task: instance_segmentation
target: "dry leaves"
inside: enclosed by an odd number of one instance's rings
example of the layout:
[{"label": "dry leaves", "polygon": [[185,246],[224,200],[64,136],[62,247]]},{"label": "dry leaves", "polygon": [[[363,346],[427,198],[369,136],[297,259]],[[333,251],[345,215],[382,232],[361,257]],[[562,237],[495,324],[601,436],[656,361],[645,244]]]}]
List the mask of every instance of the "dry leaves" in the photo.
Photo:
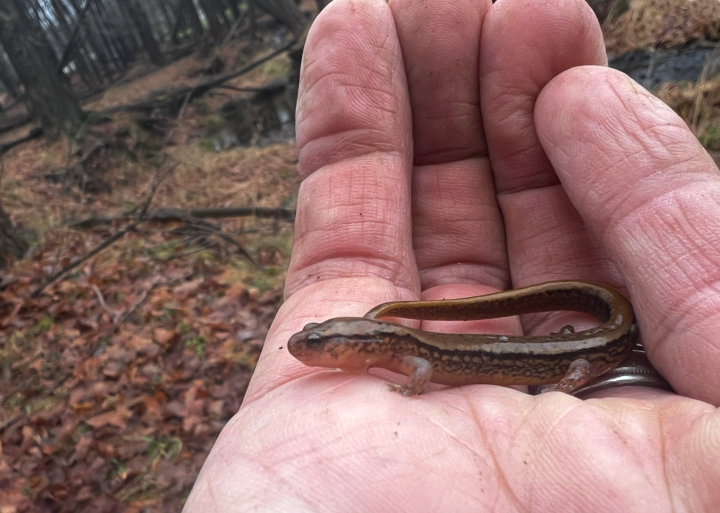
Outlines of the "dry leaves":
[{"label": "dry leaves", "polygon": [[27,299],[39,282],[55,265],[53,252],[39,254],[12,277],[13,283],[0,291],[0,506],[1,512],[179,511],[212,444],[225,423],[238,410],[264,338],[281,299],[279,288],[262,293],[229,278],[228,262],[215,261],[200,253],[162,263],[141,257],[150,243],[137,236],[131,245],[135,250],[102,265],[88,265],[69,279],[49,287],[37,299]]}]

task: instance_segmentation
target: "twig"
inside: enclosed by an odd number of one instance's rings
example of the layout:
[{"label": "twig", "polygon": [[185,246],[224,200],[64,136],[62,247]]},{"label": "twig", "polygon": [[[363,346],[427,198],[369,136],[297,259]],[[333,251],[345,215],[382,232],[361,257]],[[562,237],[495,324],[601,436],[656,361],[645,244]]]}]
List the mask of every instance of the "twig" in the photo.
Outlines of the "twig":
[{"label": "twig", "polygon": [[244,20],[248,12],[246,11],[236,18],[227,34],[219,46],[219,49],[223,48],[231,39],[239,26]]},{"label": "twig", "polygon": [[140,211],[136,217],[136,222],[140,222],[146,214],[154,196],[160,184],[168,175],[179,163],[177,163],[171,166],[162,174],[159,173],[151,188],[151,190]]},{"label": "twig", "polygon": [[[188,91],[184,98],[183,102],[176,118],[176,121],[179,121],[182,117],[187,106],[192,96],[192,94],[196,88],[191,89],[193,90]],[[166,139],[166,143],[171,140],[177,127],[177,126],[171,130],[170,135]]]},{"label": "twig", "polygon": [[238,87],[226,84],[222,84],[216,87],[223,89],[227,89],[239,92],[244,92],[255,93],[262,92],[265,90],[262,88],[242,87]]},{"label": "twig", "polygon": [[102,294],[102,293],[97,286],[98,285],[92,284],[92,288],[97,297],[99,302],[103,308],[107,313],[112,313],[110,309],[107,305]]},{"label": "twig", "polygon": [[70,271],[74,269],[87,260],[111,245],[129,232],[135,229],[139,222],[135,222],[120,230],[104,242],[82,257],[72,262],[49,278],[44,283],[31,293],[30,297],[35,298],[48,286]]},{"label": "twig", "polygon": [[92,284],[92,288],[96,295],[101,306],[111,317],[113,324],[116,324],[117,320],[120,316],[120,312],[110,308],[106,303],[102,294],[99,288],[94,284]]},{"label": "twig", "polygon": [[120,326],[137,308],[146,298],[150,291],[151,291],[157,286],[158,282],[153,282],[150,287],[142,292],[140,296],[128,309],[128,310],[118,317],[113,323],[116,328]]},{"label": "twig", "polygon": [[187,257],[204,250],[215,245],[215,242],[211,242],[200,246],[192,250],[179,254],[168,257],[161,262],[167,263],[173,260]]},{"label": "twig", "polygon": [[204,225],[198,225],[197,228],[201,231],[218,237],[236,247],[238,251],[250,261],[254,265],[260,269],[265,269],[265,267],[255,260],[249,252],[245,248],[245,247],[228,234],[218,229]]},{"label": "twig", "polygon": [[31,299],[37,297],[45,288],[59,279],[70,271],[108,247],[131,231],[135,230],[138,225],[142,222],[144,216],[147,211],[160,183],[167,175],[172,168],[171,166],[163,175],[158,177],[152,187],[150,192],[136,218],[134,222],[117,232],[107,240],[85,255],[67,265],[48,279],[30,294]]},{"label": "twig", "polygon": [[190,273],[181,277],[168,280],[162,282],[157,279],[153,280],[150,286],[140,294],[140,297],[121,315],[117,319],[113,324],[113,328],[103,337],[99,337],[99,339],[109,336],[116,331],[138,307],[138,306],[144,302],[150,292],[159,286],[171,285],[177,282],[184,281],[191,277],[195,273]]},{"label": "twig", "polygon": [[[183,222],[190,218],[199,219],[211,218],[216,219],[222,218],[254,216],[260,218],[271,218],[292,221],[295,216],[295,209],[276,207],[257,207],[248,206],[244,207],[215,207],[182,209],[184,208],[164,208],[146,211],[145,221],[166,222]],[[85,229],[100,225],[112,225],[115,221],[134,215],[134,209],[117,217],[93,217],[68,223],[69,227],[77,229]]]}]

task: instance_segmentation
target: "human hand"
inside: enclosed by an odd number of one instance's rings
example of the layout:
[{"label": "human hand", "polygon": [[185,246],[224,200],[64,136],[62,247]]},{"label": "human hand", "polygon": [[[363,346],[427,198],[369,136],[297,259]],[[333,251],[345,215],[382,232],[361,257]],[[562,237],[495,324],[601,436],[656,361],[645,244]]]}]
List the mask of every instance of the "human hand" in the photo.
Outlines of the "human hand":
[{"label": "human hand", "polygon": [[[720,402],[720,293],[720,177],[713,162],[677,115],[625,76],[602,66],[606,59],[598,23],[583,0],[501,0],[495,5],[468,0],[335,0],[319,16],[306,42],[297,127],[303,183],[299,195],[295,247],[286,285],[286,301],[273,324],[243,406],[221,433],[188,500],[185,511],[546,511],[599,512],[720,511],[720,419],[716,407]],[[401,384],[405,378],[381,372],[361,375],[306,367],[287,354],[287,339],[306,324],[340,316],[359,316],[383,301],[469,296],[556,279],[598,280],[621,288],[633,299],[644,345],[653,363],[680,395],[643,387],[611,388],[585,401],[557,392],[534,397],[513,389],[489,385],[438,387],[412,400],[388,391],[387,379]],[[463,332],[547,333],[571,322],[566,314],[464,323]],[[455,323],[425,322],[422,328],[434,331],[459,330]]]}]

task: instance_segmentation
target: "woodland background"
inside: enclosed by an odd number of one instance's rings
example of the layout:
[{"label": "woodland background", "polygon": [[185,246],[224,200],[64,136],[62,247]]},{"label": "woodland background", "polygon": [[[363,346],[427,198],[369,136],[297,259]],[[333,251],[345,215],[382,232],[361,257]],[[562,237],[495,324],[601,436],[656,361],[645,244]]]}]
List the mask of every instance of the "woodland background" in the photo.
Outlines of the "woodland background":
[{"label": "woodland background", "polygon": [[[292,223],[299,179],[295,170],[294,115],[304,36],[326,0],[1,0],[0,11],[0,512],[114,512],[179,511],[218,433],[240,405],[268,329],[282,300],[282,283],[292,247]],[[612,66],[627,72],[675,109],[714,156],[720,148],[720,33],[720,3],[716,0],[588,0],[602,23]]]}]

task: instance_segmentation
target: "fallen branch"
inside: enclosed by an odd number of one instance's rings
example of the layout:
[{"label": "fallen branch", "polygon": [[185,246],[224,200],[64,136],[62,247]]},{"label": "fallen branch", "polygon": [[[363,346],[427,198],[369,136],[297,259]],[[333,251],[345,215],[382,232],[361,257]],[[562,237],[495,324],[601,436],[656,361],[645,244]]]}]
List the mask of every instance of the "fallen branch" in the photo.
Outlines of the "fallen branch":
[{"label": "fallen branch", "polygon": [[96,295],[101,306],[110,316],[113,323],[115,325],[117,320],[120,316],[120,313],[110,308],[105,301],[102,293],[97,285],[92,284],[92,289]]},{"label": "fallen branch", "polygon": [[[255,216],[261,218],[269,218],[292,221],[296,215],[294,209],[275,207],[215,207],[182,209],[184,208],[164,208],[149,210],[144,217],[144,221],[165,222],[185,222],[189,219],[197,219],[210,218],[214,219]],[[69,222],[66,226],[76,229],[89,229],[97,226],[112,225],[117,221],[134,216],[132,211],[116,217],[92,217],[82,220]]]},{"label": "fallen branch", "polygon": [[201,232],[216,236],[232,245],[236,247],[239,253],[246,257],[251,263],[260,269],[265,269],[265,267],[255,260],[249,252],[237,241],[230,235],[224,232],[220,229],[203,224],[201,225],[192,225],[195,227]]},{"label": "fallen branch", "polygon": [[[110,141],[101,141],[85,152],[83,156],[75,162],[64,167],[55,169],[43,176],[44,179],[54,183],[63,184],[66,188],[74,185],[84,192],[96,192],[109,191],[110,186],[103,177],[105,170],[102,165],[103,161],[107,159],[108,151],[112,145]],[[70,161],[73,147],[69,144],[68,153],[68,161]]]},{"label": "fallen branch", "polygon": [[6,152],[12,148],[21,144],[25,142],[39,137],[44,134],[41,128],[36,127],[31,130],[27,135],[18,139],[4,144],[0,144],[0,155]]},{"label": "fallen branch", "polygon": [[34,291],[30,295],[31,299],[37,297],[46,287],[59,279],[73,269],[108,247],[131,231],[135,230],[142,221],[155,194],[159,185],[172,168],[170,168],[158,179],[154,183],[149,194],[138,213],[134,222],[117,232],[112,236],[101,244],[83,256],[77,259],[61,269],[45,281]]},{"label": "fallen branch", "polygon": [[27,113],[22,113],[9,118],[5,118],[0,126],[0,134],[10,131],[32,120],[32,116],[26,112]]},{"label": "fallen branch", "polygon": [[113,107],[101,111],[98,113],[105,115],[121,111],[143,110],[169,104],[171,104],[182,97],[184,105],[191,100],[199,97],[206,93],[210,90],[251,71],[268,61],[293,48],[297,41],[293,40],[282,47],[235,72],[229,73],[216,78],[210,81],[200,83],[194,86],[185,87],[172,90],[162,91],[155,91],[153,94],[160,97],[131,104],[121,105]]}]

